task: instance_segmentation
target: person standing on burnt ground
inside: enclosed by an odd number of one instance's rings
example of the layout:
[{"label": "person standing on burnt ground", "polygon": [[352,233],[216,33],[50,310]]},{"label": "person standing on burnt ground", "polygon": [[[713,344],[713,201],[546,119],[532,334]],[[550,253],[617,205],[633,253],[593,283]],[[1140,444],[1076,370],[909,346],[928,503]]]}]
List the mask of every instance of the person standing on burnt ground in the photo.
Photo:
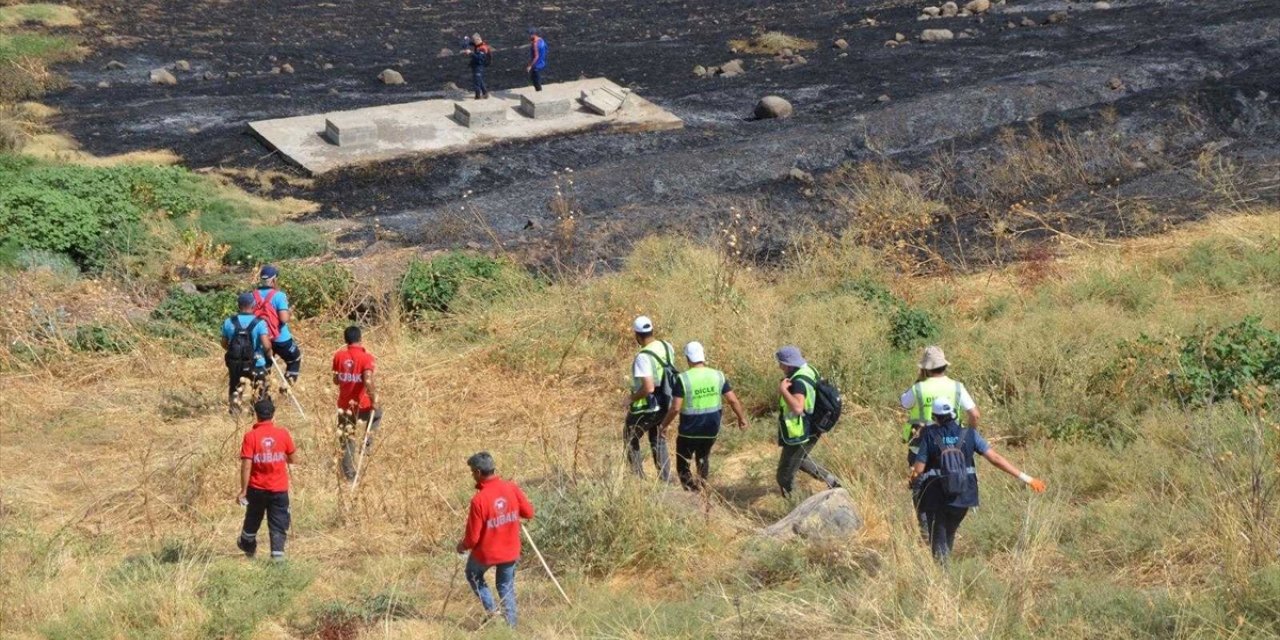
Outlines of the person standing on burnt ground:
[{"label": "person standing on burnt ground", "polygon": [[530,37],[530,59],[525,71],[529,73],[531,83],[538,92],[542,92],[542,75],[547,65],[548,44],[541,36],[537,28],[531,27],[527,30]]},{"label": "person standing on burnt ground", "polygon": [[470,46],[463,52],[470,57],[470,66],[475,100],[490,98],[485,78],[485,73],[492,61],[493,50],[488,44],[484,42],[480,34],[476,33],[470,37]]}]

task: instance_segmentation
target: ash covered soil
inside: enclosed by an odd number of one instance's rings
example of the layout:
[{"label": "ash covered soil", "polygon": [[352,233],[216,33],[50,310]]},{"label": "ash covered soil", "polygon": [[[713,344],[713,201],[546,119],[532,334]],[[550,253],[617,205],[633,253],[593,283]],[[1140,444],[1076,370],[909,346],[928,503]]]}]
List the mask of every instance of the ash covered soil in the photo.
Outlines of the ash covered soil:
[{"label": "ash covered soil", "polygon": [[[498,49],[488,82],[495,89],[524,84],[525,27],[536,24],[552,46],[547,82],[604,75],[683,118],[684,130],[650,133],[589,133],[494,147],[472,154],[410,159],[326,174],[312,182],[244,180],[251,191],[306,198],[322,205],[312,218],[341,228],[345,251],[358,252],[390,242],[437,248],[502,245],[535,261],[553,245],[563,250],[565,226],[551,206],[558,187],[574,201],[572,261],[611,263],[644,234],[673,232],[710,239],[733,206],[752,211],[764,233],[750,250],[766,258],[784,246],[788,230],[806,222],[837,230],[850,214],[830,197],[831,172],[847,162],[890,161],[934,190],[945,175],[951,197],[984,191],[982,174],[1006,129],[1065,131],[1084,139],[1106,135],[1123,158],[1093,174],[1098,183],[1052,193],[1002,194],[1010,202],[1031,196],[1078,204],[1058,228],[1113,234],[1153,232],[1223,204],[1223,185],[1187,176],[1210,152],[1235,182],[1227,199],[1237,204],[1280,199],[1280,0],[1114,0],[1109,3],[1012,0],[985,15],[917,20],[926,2],[813,0],[805,3],[738,0],[665,1],[563,0],[428,3],[264,0],[249,2],[81,0],[75,4],[92,16],[86,38],[94,56],[66,69],[73,87],[48,99],[63,113],[56,124],[96,155],[157,148],[174,149],[190,167],[301,174],[247,133],[249,121],[424,99],[462,97],[444,87],[470,83],[464,57],[440,55],[476,30]],[[802,65],[730,50],[729,41],[775,30],[817,42]],[[939,243],[988,245],[990,198],[984,207],[960,208]],[[772,93],[792,102],[796,115],[786,120],[749,120],[755,101]],[[1111,219],[1115,197],[1143,202],[1152,222],[1140,228]],[[745,61],[745,75],[695,78],[695,65],[716,66],[735,58]],[[176,86],[151,86],[148,71],[189,60]],[[941,44],[916,41],[923,29],[950,28],[958,38]],[[384,67],[402,71],[406,85],[384,86],[375,78]],[[1096,193],[1105,185],[1110,199],[1098,203]],[[108,61],[124,62],[125,69],[106,70]],[[888,47],[899,33],[908,43]],[[294,73],[272,72],[288,63]]]}]

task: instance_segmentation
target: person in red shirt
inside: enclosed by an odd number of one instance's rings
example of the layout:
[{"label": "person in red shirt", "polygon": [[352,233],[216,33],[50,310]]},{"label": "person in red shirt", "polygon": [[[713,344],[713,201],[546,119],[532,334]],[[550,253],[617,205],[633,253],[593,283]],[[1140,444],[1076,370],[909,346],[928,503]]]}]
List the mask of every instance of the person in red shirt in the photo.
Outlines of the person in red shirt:
[{"label": "person in red shirt", "polygon": [[366,351],[361,343],[362,333],[359,326],[349,326],[344,332],[345,347],[334,353],[332,368],[332,381],[338,388],[338,412],[339,430],[343,452],[342,469],[348,482],[356,477],[356,459],[358,455],[355,436],[358,431],[368,425],[363,445],[366,449],[372,445],[372,435],[380,426],[382,411],[377,406],[377,391],[374,381],[375,357]]},{"label": "person in red shirt", "polygon": [[253,404],[257,422],[244,436],[241,451],[240,491],[237,502],[246,508],[243,528],[236,545],[250,559],[256,554],[257,537],[264,515],[267,519],[270,537],[271,557],[276,560],[283,559],[287,532],[290,525],[289,496],[289,465],[295,463],[295,445],[289,432],[273,423],[275,408],[269,397]]},{"label": "person in red shirt", "polygon": [[485,574],[490,567],[496,567],[495,575],[496,587],[504,610],[507,623],[512,627],[516,626],[517,612],[514,583],[516,562],[521,555],[521,519],[533,519],[534,513],[533,506],[518,486],[497,476],[494,460],[488,452],[479,452],[467,460],[478,492],[472,498],[464,536],[457,546],[458,554],[470,551],[465,572],[469,584],[489,615],[496,612],[493,596],[485,580]]}]

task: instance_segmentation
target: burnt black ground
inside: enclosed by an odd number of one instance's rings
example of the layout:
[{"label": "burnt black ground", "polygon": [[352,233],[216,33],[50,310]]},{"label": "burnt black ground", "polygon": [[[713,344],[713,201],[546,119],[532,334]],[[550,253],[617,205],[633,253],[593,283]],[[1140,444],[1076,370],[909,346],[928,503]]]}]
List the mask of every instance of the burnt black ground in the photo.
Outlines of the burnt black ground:
[{"label": "burnt black ground", "polygon": [[[95,56],[67,70],[76,87],[49,98],[64,114],[58,124],[96,154],[171,147],[192,167],[229,166],[294,171],[244,131],[247,121],[451,95],[441,89],[447,81],[467,86],[464,58],[438,58],[440,48],[457,49],[459,37],[478,30],[499,49],[489,84],[502,88],[523,83],[524,27],[539,25],[552,47],[550,80],[602,75],[625,84],[686,120],[685,130],[659,133],[596,133],[497,147],[474,154],[400,161],[324,176],[309,190],[276,189],[322,203],[320,216],[355,220],[352,244],[360,245],[374,222],[400,240],[435,248],[483,240],[485,232],[469,221],[478,213],[506,244],[538,246],[548,237],[555,220],[546,205],[569,167],[579,208],[580,260],[614,260],[636,237],[672,230],[705,238],[725,215],[727,201],[765,200],[774,220],[806,219],[835,225],[824,202],[785,177],[793,166],[821,174],[845,161],[889,156],[911,167],[943,148],[961,157],[987,149],[997,128],[1037,119],[1089,130],[1108,107],[1122,118],[1118,129],[1140,141],[1156,137],[1169,161],[1122,176],[1137,196],[1167,196],[1183,162],[1209,143],[1265,173],[1280,155],[1280,0],[1113,0],[1110,11],[1056,0],[1014,0],[987,17],[916,21],[923,4],[871,0],[635,2],[577,0],[493,3],[305,2],[293,0],[242,2],[83,0],[76,3],[102,22],[89,37]],[[820,42],[803,67],[785,70],[771,58],[731,55],[725,43],[760,30],[777,30]],[[796,105],[796,117],[785,121],[746,121],[757,98],[780,94]],[[973,36],[944,44],[882,45],[899,31],[912,40],[924,28],[968,29]],[[182,58],[193,63],[177,87],[150,87],[146,72]],[[693,66],[721,64],[736,56],[747,60],[748,74],[732,79],[692,77]],[[1057,25],[1008,28],[1026,17],[1042,22],[1052,11],[1068,11],[1069,19]],[[408,85],[384,88],[374,77],[387,66],[403,71]],[[827,46],[835,36],[851,43],[846,56]],[[101,70],[110,59],[129,65],[124,71]],[[293,75],[269,73],[286,62],[297,70]],[[1172,123],[1189,111],[1196,126]],[[878,27],[858,25],[865,16],[875,16]],[[1123,90],[1108,87],[1111,77],[1123,79]]]}]

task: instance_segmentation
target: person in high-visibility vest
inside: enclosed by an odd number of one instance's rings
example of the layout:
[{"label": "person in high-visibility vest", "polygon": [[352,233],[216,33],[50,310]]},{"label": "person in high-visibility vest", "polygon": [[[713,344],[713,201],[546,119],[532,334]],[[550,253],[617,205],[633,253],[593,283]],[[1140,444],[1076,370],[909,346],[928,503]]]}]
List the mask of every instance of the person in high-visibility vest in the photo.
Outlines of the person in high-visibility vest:
[{"label": "person in high-visibility vest", "polygon": [[654,323],[646,316],[639,316],[632,322],[636,343],[642,347],[632,362],[631,371],[632,391],[627,400],[627,412],[623,433],[627,456],[631,470],[639,477],[644,477],[644,460],[641,448],[641,439],[647,435],[655,465],[661,480],[667,482],[670,478],[670,464],[666,440],[661,428],[662,422],[670,405],[668,371],[673,370],[675,353],[671,343],[654,338]]},{"label": "person in high-visibility vest", "polygon": [[776,359],[785,376],[779,383],[780,396],[778,426],[778,441],[781,451],[776,473],[776,480],[784,497],[791,495],[796,473],[802,471],[826,484],[829,489],[842,486],[836,476],[813,460],[810,454],[821,434],[811,428],[810,417],[815,407],[817,371],[807,363],[798,347],[785,345],[776,352]]},{"label": "person in high-visibility vest", "polygon": [[[913,466],[919,449],[919,439],[922,429],[933,422],[931,410],[934,401],[941,398],[947,400],[950,406],[955,407],[964,412],[964,416],[957,416],[958,422],[965,427],[978,428],[981,415],[974,401],[965,386],[947,376],[949,364],[941,347],[932,345],[925,348],[919,363],[919,374],[916,382],[901,395],[900,404],[908,413],[908,419],[903,428],[902,437],[907,447],[907,464],[909,468]],[[921,508],[921,488],[916,484],[911,492],[922,536],[928,538],[927,516]]]},{"label": "person in high-visibility vest", "polygon": [[704,486],[709,475],[711,450],[719,433],[723,412],[723,405],[726,401],[735,414],[737,428],[745,430],[747,424],[744,411],[740,402],[723,372],[707,366],[704,347],[695,341],[687,344],[683,351],[690,367],[673,381],[672,390],[673,399],[662,425],[663,434],[678,415],[679,423],[676,444],[676,462],[677,474],[683,487],[690,491],[697,491]]}]

